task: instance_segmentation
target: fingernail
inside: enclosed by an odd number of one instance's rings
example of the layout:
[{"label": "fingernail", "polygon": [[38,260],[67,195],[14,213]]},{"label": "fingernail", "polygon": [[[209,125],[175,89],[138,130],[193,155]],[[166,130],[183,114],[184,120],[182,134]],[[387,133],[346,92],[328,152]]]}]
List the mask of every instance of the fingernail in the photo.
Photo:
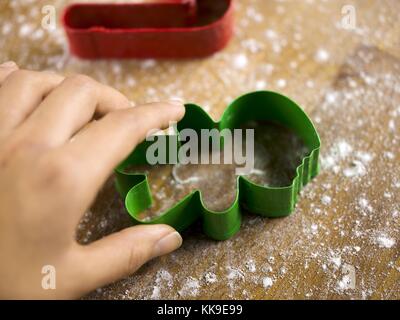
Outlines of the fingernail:
[{"label": "fingernail", "polygon": [[161,256],[171,252],[177,249],[181,246],[183,241],[181,235],[177,232],[176,231],[167,235],[162,238],[155,244],[153,254],[154,257]]},{"label": "fingernail", "polygon": [[1,67],[15,67],[16,65],[17,64],[13,61],[9,61],[2,63],[0,66]]}]

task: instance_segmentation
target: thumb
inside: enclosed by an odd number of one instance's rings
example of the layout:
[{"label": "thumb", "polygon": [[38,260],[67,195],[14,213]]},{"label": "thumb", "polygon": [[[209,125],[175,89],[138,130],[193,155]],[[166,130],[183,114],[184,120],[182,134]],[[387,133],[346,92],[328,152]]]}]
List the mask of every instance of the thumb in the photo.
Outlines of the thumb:
[{"label": "thumb", "polygon": [[142,225],[125,229],[119,232],[108,236],[89,245],[80,247],[79,269],[80,279],[82,276],[83,280],[78,282],[82,293],[86,293],[134,273],[137,270],[145,263],[151,259],[170,253],[180,247],[182,243],[182,236],[171,227],[166,225]]}]

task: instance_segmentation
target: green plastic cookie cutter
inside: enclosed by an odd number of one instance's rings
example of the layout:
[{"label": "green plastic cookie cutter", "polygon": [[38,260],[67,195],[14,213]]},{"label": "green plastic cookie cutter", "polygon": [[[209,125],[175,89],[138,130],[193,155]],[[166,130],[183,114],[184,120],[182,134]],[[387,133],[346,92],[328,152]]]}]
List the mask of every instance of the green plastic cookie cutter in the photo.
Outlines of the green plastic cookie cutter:
[{"label": "green plastic cookie cutter", "polygon": [[177,124],[178,132],[185,128],[190,128],[196,130],[217,128],[221,130],[225,128],[233,129],[248,121],[273,121],[281,124],[293,130],[303,141],[310,151],[297,168],[295,177],[290,185],[285,187],[269,187],[256,184],[241,176],[236,177],[237,189],[235,201],[227,210],[220,212],[208,210],[203,203],[200,190],[196,190],[186,196],[163,214],[149,221],[139,220],[139,214],[152,206],[152,197],[147,178],[145,174],[130,174],[123,170],[130,166],[146,164],[146,150],[153,142],[146,141],[139,145],[116,169],[116,186],[118,191],[125,200],[126,209],[136,224],[168,224],[180,232],[192,225],[196,220],[201,219],[204,233],[215,240],[225,240],[230,238],[240,229],[242,212],[243,209],[259,215],[272,218],[287,216],[294,210],[298,194],[302,187],[318,174],[319,170],[318,158],[321,142],[317,131],[312,122],[304,111],[294,102],[288,98],[278,93],[267,91],[258,91],[246,94],[238,98],[228,106],[219,122],[214,122],[210,116],[199,106],[192,104],[187,104],[185,117]]}]

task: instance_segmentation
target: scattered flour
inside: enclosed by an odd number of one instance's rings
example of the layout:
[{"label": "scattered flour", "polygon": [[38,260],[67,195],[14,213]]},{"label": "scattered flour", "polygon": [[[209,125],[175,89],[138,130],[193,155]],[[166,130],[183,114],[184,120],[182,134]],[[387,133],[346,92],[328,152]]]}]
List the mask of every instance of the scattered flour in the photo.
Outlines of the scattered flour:
[{"label": "scattered flour", "polygon": [[264,277],[262,281],[263,285],[263,287],[266,289],[270,289],[268,288],[272,287],[273,283],[273,279],[270,277]]},{"label": "scattered flour", "polygon": [[337,100],[337,96],[338,96],[336,92],[328,92],[325,97],[325,101],[330,104],[334,104]]},{"label": "scattered flour", "polygon": [[216,274],[215,274],[211,272],[207,272],[204,276],[205,282],[208,284],[212,284],[216,282],[217,282],[217,278]]},{"label": "scattered flour", "polygon": [[244,278],[244,273],[239,269],[228,266],[227,269],[228,272],[227,277],[228,280],[236,280],[238,279],[243,280]]},{"label": "scattered flour", "polygon": [[364,163],[368,163],[373,160],[373,155],[367,152],[359,151],[356,152],[356,157],[361,161]]},{"label": "scattered flour", "polygon": [[330,57],[330,55],[328,51],[324,49],[319,49],[315,54],[315,60],[320,63],[322,63],[328,61]]},{"label": "scattered flour", "polygon": [[326,157],[322,156],[321,160],[323,168],[328,169],[332,168],[336,166],[337,166],[338,162],[345,159],[352,153],[353,149],[353,148],[347,141],[341,140],[334,144],[329,153]]},{"label": "scattered flour", "polygon": [[192,277],[188,277],[182,288],[178,291],[178,294],[182,297],[187,297],[191,296],[193,297],[198,295],[200,287],[200,283],[199,282],[196,278]]},{"label": "scattered flour", "polygon": [[351,289],[352,289],[351,283],[351,279],[349,275],[344,275],[338,283],[337,286],[337,290],[340,291],[345,291]]},{"label": "scattered flour", "polygon": [[153,290],[150,298],[155,300],[160,299],[161,289],[166,287],[167,288],[171,288],[173,284],[173,278],[171,274],[166,270],[164,269],[160,269],[157,273],[156,277],[155,284],[153,287]]},{"label": "scattered flour", "polygon": [[281,79],[277,80],[277,86],[280,88],[285,88],[287,84],[286,80],[284,79]]},{"label": "scattered flour", "polygon": [[359,206],[363,213],[368,212],[370,213],[373,212],[373,209],[368,200],[368,199],[361,197],[360,199],[359,197],[358,204]]},{"label": "scattered flour", "polygon": [[331,204],[331,197],[327,195],[325,195],[321,198],[321,202],[325,205],[327,205]]},{"label": "scattered flour", "polygon": [[247,261],[246,263],[246,267],[248,271],[252,273],[256,272],[256,266],[254,260],[250,259],[252,260]]},{"label": "scattered flour", "polygon": [[156,286],[154,286],[153,289],[153,291],[150,298],[151,299],[155,300],[160,299],[160,287]]},{"label": "scattered flour", "polygon": [[266,81],[262,80],[260,80],[256,82],[256,90],[263,90],[264,88],[264,91],[267,87],[267,85]]},{"label": "scattered flour", "polygon": [[265,34],[266,38],[271,39],[277,39],[278,37],[277,33],[275,33],[277,32],[271,29],[267,29],[265,32]]},{"label": "scattered flour", "polygon": [[234,56],[233,60],[233,64],[234,68],[239,69],[244,69],[247,67],[248,63],[248,59],[246,55],[244,54],[238,54]]},{"label": "scattered flour", "polygon": [[344,176],[349,177],[363,176],[366,174],[367,170],[364,164],[360,161],[354,160],[351,165],[351,167],[345,168],[343,171]]},{"label": "scattered flour", "polygon": [[10,23],[6,23],[8,22],[4,23],[3,24],[2,29],[2,33],[4,36],[9,34],[11,32],[13,25]]},{"label": "scattered flour", "polygon": [[396,243],[394,239],[390,237],[386,234],[385,233],[381,233],[375,237],[374,242],[380,246],[378,247],[385,248],[392,248],[395,244]]},{"label": "scattered flour", "polygon": [[315,223],[311,225],[311,233],[313,234],[317,234],[318,232],[318,228],[319,228],[317,224],[316,225]]},{"label": "scattered flour", "polygon": [[141,67],[144,69],[149,69],[155,67],[157,65],[157,61],[153,59],[147,59],[141,62]]},{"label": "scattered flour", "polygon": [[331,261],[338,269],[341,265],[341,257],[339,256],[335,256],[331,258]]},{"label": "scattered flour", "polygon": [[248,50],[252,53],[256,53],[262,50],[262,44],[258,41],[254,39],[250,38],[251,39],[247,39],[241,42],[241,44],[244,48]]},{"label": "scattered flour", "polygon": [[25,23],[25,24],[22,25],[19,30],[19,36],[22,37],[27,37],[33,33],[34,29],[33,25]]},{"label": "scattered flour", "polygon": [[[370,153],[362,151],[357,151],[353,153],[354,149],[346,140],[340,140],[336,143],[335,143],[326,156],[322,155],[321,160],[323,169],[331,169],[336,174],[342,171],[343,175],[348,178],[359,177],[364,176],[367,172],[367,168],[368,164],[372,161],[373,157]],[[343,161],[345,166],[342,170]],[[351,160],[350,162],[347,160]]]}]

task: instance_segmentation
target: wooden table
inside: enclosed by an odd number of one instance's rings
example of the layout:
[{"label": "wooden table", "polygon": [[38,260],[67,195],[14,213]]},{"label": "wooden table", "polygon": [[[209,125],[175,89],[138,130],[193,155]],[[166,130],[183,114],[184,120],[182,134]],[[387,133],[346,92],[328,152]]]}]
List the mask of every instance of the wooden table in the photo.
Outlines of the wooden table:
[{"label": "wooden table", "polygon": [[[294,214],[287,218],[271,220],[246,214],[240,232],[232,239],[222,242],[210,241],[196,227],[184,233],[184,245],[177,252],[150,262],[133,276],[92,293],[86,298],[127,299],[189,298],[279,299],[297,298],[306,299],[400,299],[399,217],[400,204],[400,3],[396,0],[333,0],[329,1],[307,0],[244,0],[236,1],[236,36],[226,50],[207,59],[188,61],[81,61],[69,55],[65,37],[60,26],[53,32],[40,29],[42,5],[53,3],[59,15],[63,6],[71,1],[52,0],[31,2],[2,1],[0,5],[0,61],[12,59],[25,68],[54,70],[64,74],[85,73],[120,90],[136,103],[179,97],[203,106],[217,120],[226,106],[238,95],[249,91],[264,89],[280,91],[298,101],[311,116],[318,127],[323,143],[321,173],[301,194]],[[80,242],[86,243],[127,226],[131,223],[115,190],[111,178],[78,228],[77,235]],[[356,29],[343,29],[343,5],[354,5],[357,21]]]}]

